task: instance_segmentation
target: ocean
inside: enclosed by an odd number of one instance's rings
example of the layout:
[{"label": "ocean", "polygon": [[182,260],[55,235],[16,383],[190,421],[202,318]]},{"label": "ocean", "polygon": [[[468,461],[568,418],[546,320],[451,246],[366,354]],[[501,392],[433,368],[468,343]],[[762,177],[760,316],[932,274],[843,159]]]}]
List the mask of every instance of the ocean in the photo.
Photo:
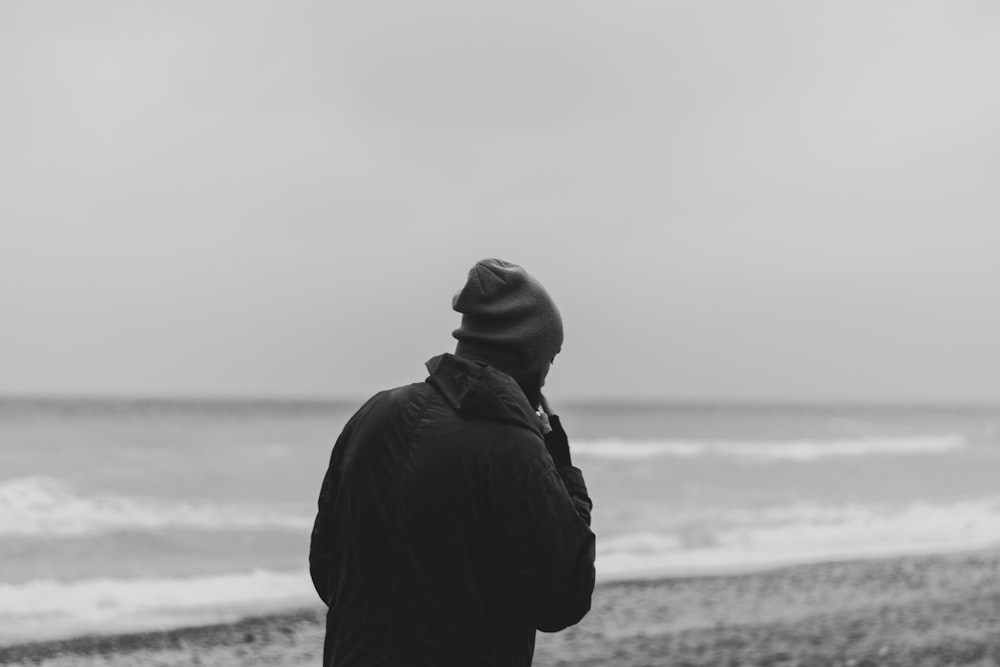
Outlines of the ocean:
[{"label": "ocean", "polygon": [[[0,399],[0,644],[83,633],[169,627],[229,620],[245,614],[318,604],[307,573],[308,542],[318,490],[335,436],[361,402]],[[555,403],[571,438],[574,463],[584,471],[595,505],[599,581],[670,575],[737,572],[791,563],[983,548],[1000,542],[1000,409],[976,407],[755,406]]]}]

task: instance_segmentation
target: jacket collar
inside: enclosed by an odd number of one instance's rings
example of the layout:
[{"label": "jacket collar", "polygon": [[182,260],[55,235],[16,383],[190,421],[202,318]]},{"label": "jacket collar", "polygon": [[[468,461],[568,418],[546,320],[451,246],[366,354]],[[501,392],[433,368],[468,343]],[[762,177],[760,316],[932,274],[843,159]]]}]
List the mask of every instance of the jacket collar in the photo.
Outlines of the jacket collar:
[{"label": "jacket collar", "polygon": [[437,389],[460,415],[471,418],[486,418],[516,424],[541,434],[541,425],[536,413],[515,380],[510,376],[487,364],[445,353],[434,357],[425,363],[430,375],[426,381]]}]

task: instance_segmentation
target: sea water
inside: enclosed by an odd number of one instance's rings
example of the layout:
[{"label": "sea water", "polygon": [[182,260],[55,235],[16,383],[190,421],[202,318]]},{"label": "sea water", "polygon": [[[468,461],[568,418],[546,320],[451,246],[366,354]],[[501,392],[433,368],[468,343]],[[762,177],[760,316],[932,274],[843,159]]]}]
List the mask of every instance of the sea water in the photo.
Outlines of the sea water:
[{"label": "sea water", "polygon": [[[80,633],[167,627],[232,619],[246,613],[318,604],[307,571],[308,542],[318,491],[335,437],[360,402],[26,400],[0,400],[0,643]],[[593,498],[599,581],[652,576],[741,571],[789,563],[990,547],[1000,540],[1000,410],[984,408],[828,407],[591,404],[555,404],[571,437],[574,461],[584,472]]]}]

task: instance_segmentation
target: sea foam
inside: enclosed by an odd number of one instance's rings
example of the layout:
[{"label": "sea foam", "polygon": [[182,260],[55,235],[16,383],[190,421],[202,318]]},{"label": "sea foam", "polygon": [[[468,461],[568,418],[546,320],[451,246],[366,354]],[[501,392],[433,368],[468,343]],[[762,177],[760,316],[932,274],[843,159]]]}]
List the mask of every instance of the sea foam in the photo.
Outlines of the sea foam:
[{"label": "sea foam", "polygon": [[1000,543],[1000,496],[940,504],[919,502],[899,506],[854,504],[832,505],[801,503],[755,509],[731,509],[714,512],[703,511],[679,516],[673,526],[602,537],[598,526],[597,558],[599,578],[603,580],[623,579],[653,575],[677,575],[719,572],[736,572],[790,563],[894,555],[946,552],[990,547]]},{"label": "sea foam", "polygon": [[172,528],[205,529],[215,530],[277,528],[306,529],[311,526],[311,519],[305,508],[279,508],[246,504],[226,504],[202,502],[189,502],[133,497],[109,493],[84,494],[68,483],[51,477],[34,476],[10,479],[0,483],[0,536],[77,536],[101,534],[118,530]]},{"label": "sea foam", "polygon": [[687,458],[714,457],[751,462],[765,462],[788,461],[808,462],[832,458],[897,455],[913,455],[945,453],[963,449],[967,446],[965,438],[959,435],[910,437],[871,437],[846,439],[773,441],[641,440],[606,439],[573,441],[571,445],[573,453],[585,457],[632,460],[659,457]]},{"label": "sea foam", "polygon": [[283,572],[256,570],[251,572],[181,578],[118,579],[114,578],[97,578],[66,582],[47,580],[35,580],[19,584],[0,583],[0,638],[6,641],[35,637],[67,635],[78,632],[158,628],[212,621],[230,620],[249,610],[296,606],[319,603],[307,571]]}]

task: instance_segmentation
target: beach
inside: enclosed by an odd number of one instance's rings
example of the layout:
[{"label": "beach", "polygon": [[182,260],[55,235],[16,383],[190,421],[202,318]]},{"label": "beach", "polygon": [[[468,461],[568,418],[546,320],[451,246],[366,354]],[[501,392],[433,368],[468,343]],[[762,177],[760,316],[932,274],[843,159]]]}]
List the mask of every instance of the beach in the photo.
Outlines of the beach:
[{"label": "beach", "polygon": [[[594,504],[598,583],[591,612],[580,625],[555,635],[538,634],[535,665],[1000,665],[1000,512],[1000,410],[961,408],[602,405],[580,405],[560,410],[572,438],[574,462],[583,470]],[[85,665],[319,665],[324,618],[306,568],[315,498],[334,438],[357,406],[351,402],[113,401],[0,399],[0,664]]]},{"label": "beach", "polygon": [[[730,665],[814,665],[927,667],[1000,665],[1000,550],[983,550],[958,554],[898,557],[800,565],[734,575],[663,578],[598,584],[590,614],[578,625],[556,634],[538,633],[534,666],[547,667],[578,665],[631,667],[667,665],[705,666]],[[315,607],[240,620],[236,623],[110,636],[92,636],[0,647],[0,664],[86,667],[202,665],[206,666],[269,665],[303,667],[321,664],[324,611]]]}]

